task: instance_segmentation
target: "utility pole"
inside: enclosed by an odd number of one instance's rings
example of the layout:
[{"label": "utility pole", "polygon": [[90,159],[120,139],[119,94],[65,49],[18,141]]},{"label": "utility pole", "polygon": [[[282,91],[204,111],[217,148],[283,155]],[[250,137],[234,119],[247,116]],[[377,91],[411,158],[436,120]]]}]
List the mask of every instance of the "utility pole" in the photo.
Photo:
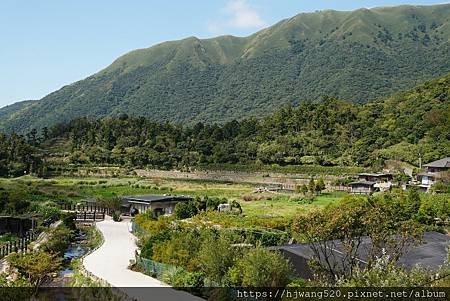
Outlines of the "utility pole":
[{"label": "utility pole", "polygon": [[420,151],[419,154],[419,168],[422,169],[422,157]]}]

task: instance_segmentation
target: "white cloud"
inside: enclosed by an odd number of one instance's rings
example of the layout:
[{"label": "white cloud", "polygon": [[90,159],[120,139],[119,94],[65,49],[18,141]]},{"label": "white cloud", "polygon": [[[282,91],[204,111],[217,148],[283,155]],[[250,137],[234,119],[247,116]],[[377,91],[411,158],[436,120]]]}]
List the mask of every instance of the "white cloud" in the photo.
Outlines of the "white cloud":
[{"label": "white cloud", "polygon": [[208,25],[208,31],[215,33],[221,33],[230,28],[239,29],[261,29],[267,25],[261,16],[256,8],[252,6],[245,0],[229,0],[226,4],[223,10],[224,14],[227,16],[226,19],[217,21],[209,22]]},{"label": "white cloud", "polygon": [[232,0],[227,3],[226,7],[226,11],[231,15],[231,19],[229,22],[229,26],[237,28],[245,28],[243,29],[252,28],[263,28],[266,24],[262,19],[257,10],[249,5],[246,0]]}]

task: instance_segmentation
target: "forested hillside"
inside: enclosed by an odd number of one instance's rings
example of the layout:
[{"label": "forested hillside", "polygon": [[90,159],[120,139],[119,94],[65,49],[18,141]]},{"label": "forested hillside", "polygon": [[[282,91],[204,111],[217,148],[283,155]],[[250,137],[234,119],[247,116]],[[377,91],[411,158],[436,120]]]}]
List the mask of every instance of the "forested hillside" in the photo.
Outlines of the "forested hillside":
[{"label": "forested hillside", "polygon": [[424,162],[450,155],[450,75],[425,83],[408,92],[397,94],[384,100],[361,105],[329,98],[316,102],[303,102],[297,107],[287,106],[260,120],[253,118],[228,122],[222,125],[199,123],[191,127],[164,123],[157,123],[144,118],[134,118],[124,115],[118,118],[107,118],[98,120],[83,118],[45,130],[41,139],[35,131],[28,134],[29,144],[37,144],[49,154],[59,153],[66,164],[110,164],[134,167],[183,168],[222,163],[252,165],[257,164],[347,166],[362,166],[381,167],[385,161],[391,159],[410,163],[417,166],[420,153]]},{"label": "forested hillside", "polygon": [[[168,42],[146,49],[137,50],[123,56],[107,68],[83,80],[62,88],[42,99],[0,109],[0,129],[7,131],[18,131],[23,133],[33,128],[41,128],[80,117],[116,117],[124,113],[134,117],[142,116],[157,122],[166,121],[193,125],[198,122],[213,123],[271,114],[282,105],[316,100],[325,95],[360,103],[382,98],[395,92],[411,88],[422,81],[448,73],[450,69],[450,4],[431,6],[405,6],[356,10],[352,12],[325,11],[301,14],[244,38],[226,36],[203,40],[191,37],[180,41]],[[337,156],[319,152],[308,142],[308,150],[286,156],[296,158],[309,154],[324,158]],[[351,154],[343,153],[338,157],[354,159]],[[311,105],[307,104],[294,112],[302,110]]]}]

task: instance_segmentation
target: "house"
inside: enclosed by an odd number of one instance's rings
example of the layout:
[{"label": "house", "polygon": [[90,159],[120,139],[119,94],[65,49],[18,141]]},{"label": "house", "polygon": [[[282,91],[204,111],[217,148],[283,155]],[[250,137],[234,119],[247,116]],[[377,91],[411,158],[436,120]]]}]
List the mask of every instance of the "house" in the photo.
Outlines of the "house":
[{"label": "house", "polygon": [[[349,268],[345,264],[345,247],[341,241],[336,240],[323,243],[327,248],[320,248],[318,252],[314,252],[313,244],[296,244],[272,247],[268,249],[280,251],[283,256],[291,262],[297,275],[302,278],[310,280],[313,276],[314,272],[310,265],[310,260],[315,259],[318,253],[320,258],[319,264],[325,266],[331,266],[341,270]],[[420,266],[434,272],[444,263],[447,257],[447,248],[450,241],[450,236],[436,232],[425,232],[421,244],[409,246],[401,256],[397,262],[397,266],[402,266],[408,271],[416,266]],[[364,237],[354,259],[359,266],[365,266],[369,258],[369,254],[372,246],[370,238]]]},{"label": "house", "polygon": [[359,181],[375,182],[374,187],[376,191],[387,191],[391,189],[392,185],[393,174],[389,173],[361,173],[359,174],[358,175]]},{"label": "house", "polygon": [[425,171],[417,174],[418,187],[422,190],[428,192],[433,184],[439,181],[442,177],[443,173],[450,169],[450,157],[448,157],[435,161],[434,161],[424,165]]},{"label": "house", "polygon": [[392,180],[393,179],[393,175],[390,173],[359,173],[358,176],[359,181],[366,181],[379,183],[388,182]]},{"label": "house", "polygon": [[134,213],[132,214],[143,213],[148,210],[152,210],[155,216],[167,214],[172,214],[176,204],[183,202],[191,201],[190,197],[183,196],[151,195],[146,195],[144,196],[128,196],[122,197],[122,211],[125,213]]},{"label": "house", "polygon": [[376,182],[366,181],[357,181],[349,184],[350,188],[350,193],[357,194],[370,194],[374,192],[380,190],[376,187],[375,186]]},{"label": "house", "polygon": [[377,191],[387,191],[391,188],[392,184],[391,180],[393,179],[393,175],[390,173],[359,173],[358,176],[358,181],[353,182],[349,184],[350,192],[354,194],[370,194]]}]

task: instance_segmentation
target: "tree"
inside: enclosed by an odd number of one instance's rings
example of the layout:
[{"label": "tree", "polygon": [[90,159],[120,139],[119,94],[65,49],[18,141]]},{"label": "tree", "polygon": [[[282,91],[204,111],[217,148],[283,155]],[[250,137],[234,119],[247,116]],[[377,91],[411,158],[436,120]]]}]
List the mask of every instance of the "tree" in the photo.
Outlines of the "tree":
[{"label": "tree", "polygon": [[225,285],[228,279],[226,279],[228,271],[233,265],[237,259],[238,249],[231,246],[232,240],[224,234],[217,236],[214,234],[210,234],[203,242],[198,254],[200,265],[200,269],[213,281],[218,285]]},{"label": "tree", "polygon": [[314,192],[315,194],[315,182],[313,177],[311,177],[309,182],[308,184],[308,188],[309,192],[313,194]]},{"label": "tree", "polygon": [[315,189],[316,193],[320,194],[325,188],[325,185],[323,177],[320,177],[317,181],[315,187]]},{"label": "tree", "polygon": [[300,192],[304,195],[306,195],[308,191],[308,187],[304,184],[300,186]]},{"label": "tree", "polygon": [[[359,263],[358,256],[363,246],[368,255],[366,259],[367,267],[371,267],[385,251],[391,262],[396,262],[407,247],[420,240],[422,230],[420,226],[398,212],[400,200],[393,197],[388,203],[383,199],[377,199],[373,198],[368,200],[353,197],[343,201],[340,205],[331,206],[321,210],[317,210],[300,215],[293,224],[294,237],[303,242],[309,243],[314,254],[317,272],[330,281],[334,281],[340,277],[351,278]],[[363,242],[367,239],[371,239],[369,246]],[[339,254],[333,250],[340,250]],[[342,270],[342,266],[348,267]]]},{"label": "tree", "polygon": [[258,247],[249,251],[240,259],[236,263],[228,272],[229,277],[233,285],[247,287],[284,287],[289,283],[291,275],[293,274],[293,268],[289,261],[285,259],[282,255],[276,252],[265,249],[261,247]]},{"label": "tree", "polygon": [[53,273],[59,270],[61,263],[61,258],[43,251],[34,251],[36,252],[27,253],[23,254],[13,253],[8,256],[7,259],[11,267],[16,268],[20,274],[25,276],[32,284],[36,289],[42,284],[44,280],[48,278]]}]

